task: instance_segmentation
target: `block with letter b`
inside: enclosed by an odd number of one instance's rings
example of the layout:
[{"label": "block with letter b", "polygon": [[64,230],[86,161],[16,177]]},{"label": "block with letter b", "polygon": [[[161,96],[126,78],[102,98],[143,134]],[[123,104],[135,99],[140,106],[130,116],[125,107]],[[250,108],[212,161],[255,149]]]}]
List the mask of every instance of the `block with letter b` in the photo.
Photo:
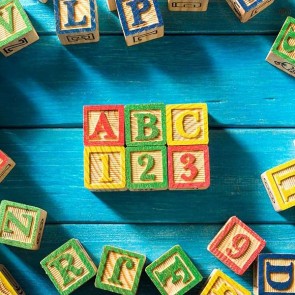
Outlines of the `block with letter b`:
[{"label": "block with letter b", "polygon": [[47,215],[47,212],[39,208],[14,202],[3,200],[0,205],[0,243],[31,250],[39,250]]},{"label": "block with letter b", "polygon": [[206,11],[207,9],[209,0],[168,0],[168,9],[171,11]]},{"label": "block with letter b", "polygon": [[9,173],[13,168],[15,166],[15,162],[4,153],[4,152],[0,150],[0,184]]},{"label": "block with letter b", "polygon": [[257,234],[245,224],[235,216],[230,218],[222,228],[217,234],[208,246],[208,250],[232,270],[239,275],[242,275],[249,267],[254,261],[265,246],[266,242]]}]

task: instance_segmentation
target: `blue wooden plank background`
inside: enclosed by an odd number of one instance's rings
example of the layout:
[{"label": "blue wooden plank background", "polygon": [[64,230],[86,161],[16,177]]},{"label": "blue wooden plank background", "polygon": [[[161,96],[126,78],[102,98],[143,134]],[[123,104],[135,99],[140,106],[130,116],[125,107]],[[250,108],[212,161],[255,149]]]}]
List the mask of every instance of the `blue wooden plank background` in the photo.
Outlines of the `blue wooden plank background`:
[{"label": "blue wooden plank background", "polygon": [[[148,263],[176,244],[180,244],[189,255],[206,278],[214,268],[220,268],[251,291],[252,269],[240,278],[214,258],[205,248],[229,216],[236,215],[255,229],[268,242],[265,251],[294,253],[293,242],[295,238],[293,209],[280,213],[274,211],[260,179],[261,172],[295,157],[295,117],[294,106],[295,80],[264,61],[279,29],[288,15],[295,16],[295,2],[291,0],[278,0],[266,10],[244,25],[239,22],[224,0],[210,0],[207,13],[173,13],[168,11],[165,0],[159,1],[165,24],[165,37],[139,46],[126,47],[117,15],[108,11],[105,1],[98,1],[101,39],[97,44],[62,47],[55,34],[52,2],[45,5],[35,0],[21,0],[40,36],[37,43],[8,58],[0,57],[0,147],[16,161],[17,166],[0,186],[0,199],[7,199],[38,206],[48,211],[48,219],[40,251],[33,252],[0,245],[0,262],[7,266],[29,295],[58,294],[38,263],[41,259],[70,238],[78,238],[98,265],[103,245],[109,244],[147,254]],[[143,103],[146,102],[178,103],[183,102],[207,102],[209,110],[211,173],[211,186],[207,191],[90,193],[83,186],[82,106],[88,104]],[[157,290],[144,273],[138,294],[147,295],[157,294]],[[93,279],[74,294],[108,294],[93,287]],[[197,294],[204,282],[188,294]]]}]

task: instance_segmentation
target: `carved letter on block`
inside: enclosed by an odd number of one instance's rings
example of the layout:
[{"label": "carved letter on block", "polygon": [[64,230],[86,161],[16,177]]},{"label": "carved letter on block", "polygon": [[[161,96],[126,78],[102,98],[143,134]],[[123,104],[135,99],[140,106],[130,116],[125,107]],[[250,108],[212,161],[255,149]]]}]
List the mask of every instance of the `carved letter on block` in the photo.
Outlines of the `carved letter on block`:
[{"label": "carved letter on block", "polygon": [[105,246],[102,255],[96,278],[95,285],[98,288],[125,295],[135,295],[138,287],[139,281],[146,258],[145,256],[140,254],[110,246]]},{"label": "carved letter on block", "polygon": [[179,245],[176,245],[156,260],[146,267],[146,272],[150,278],[162,295],[170,295],[175,294],[180,295],[184,294],[196,285],[202,280],[202,276],[187,255]]},{"label": "carved letter on block", "polygon": [[220,260],[237,274],[242,275],[254,261],[265,246],[265,241],[259,236],[256,233],[240,220],[235,216],[230,218],[227,222],[214,238],[208,247],[208,250]]},{"label": "carved letter on block", "polygon": [[19,0],[5,0],[0,2],[0,50],[4,56],[9,56],[18,51],[38,40],[39,38],[29,19],[22,6]]},{"label": "carved letter on block", "polygon": [[15,162],[7,156],[4,152],[0,150],[0,184],[9,173],[13,168],[15,166]]},{"label": "carved letter on block", "polygon": [[207,9],[209,0],[168,0],[168,9],[171,11],[206,11]]},{"label": "carved letter on block", "polygon": [[98,16],[96,0],[54,0],[54,9],[56,24],[56,30],[59,38],[62,44],[66,45],[95,42],[99,41]]},{"label": "carved letter on block", "polygon": [[289,208],[295,206],[295,159],[294,159],[271,169],[262,174],[261,177],[268,194],[272,202],[273,206],[276,211],[281,211]]},{"label": "carved letter on block", "polygon": [[4,266],[0,264],[0,294],[7,295],[25,295],[25,293],[20,286],[13,277],[10,273]]},{"label": "carved letter on block", "polygon": [[43,210],[36,207],[26,205],[14,202],[3,200],[0,206],[0,243],[31,250],[39,250],[47,215],[47,212]]},{"label": "carved letter on block", "polygon": [[85,250],[78,240],[74,239],[71,239],[53,252],[41,261],[40,263],[42,267],[45,271],[54,285],[61,295],[66,295],[71,293],[89,280],[95,276],[97,269]]}]

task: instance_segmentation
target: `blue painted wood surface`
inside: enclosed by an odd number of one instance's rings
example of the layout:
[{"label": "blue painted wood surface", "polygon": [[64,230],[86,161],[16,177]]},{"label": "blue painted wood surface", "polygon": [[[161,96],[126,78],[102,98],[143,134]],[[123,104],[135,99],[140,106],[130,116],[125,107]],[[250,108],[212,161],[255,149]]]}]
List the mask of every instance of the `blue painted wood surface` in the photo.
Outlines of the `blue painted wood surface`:
[{"label": "blue painted wood surface", "polygon": [[[44,4],[31,0],[21,0],[40,36],[40,41],[9,58],[0,57],[0,147],[16,161],[17,166],[0,186],[0,199],[7,199],[38,206],[48,211],[48,220],[40,251],[34,252],[0,245],[0,264],[4,262],[29,295],[57,294],[53,286],[39,265],[39,261],[71,237],[79,238],[97,265],[103,245],[109,244],[147,254],[148,263],[176,244],[180,244],[189,255],[206,278],[214,268],[219,268],[251,290],[252,269],[240,278],[224,266],[206,250],[207,245],[229,216],[236,215],[256,230],[268,242],[266,251],[294,253],[294,208],[279,214],[274,211],[260,179],[260,174],[270,168],[295,157],[295,121],[294,102],[295,80],[264,61],[278,31],[287,15],[295,15],[295,4],[293,0],[279,0],[248,23],[241,25],[224,0],[210,0],[208,13],[173,13],[168,11],[164,0],[159,1],[167,33],[164,38],[130,48],[126,47],[117,15],[108,11],[104,1],[98,1],[101,36],[100,43],[66,47],[61,46],[55,34],[52,3]],[[207,102],[209,110],[212,186],[205,191],[169,192],[144,192],[92,193],[83,188],[82,106],[86,104],[144,103],[145,102],[177,103],[182,102]],[[159,294],[144,273],[138,294],[146,295]],[[93,287],[93,279],[74,294],[108,294]],[[188,294],[197,294],[204,282]]]}]

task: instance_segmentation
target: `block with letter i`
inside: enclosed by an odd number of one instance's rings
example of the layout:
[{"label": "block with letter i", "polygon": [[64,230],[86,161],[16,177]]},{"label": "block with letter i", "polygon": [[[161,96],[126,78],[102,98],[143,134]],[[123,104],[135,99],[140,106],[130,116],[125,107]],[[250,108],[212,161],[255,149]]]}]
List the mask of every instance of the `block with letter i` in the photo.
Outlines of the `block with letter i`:
[{"label": "block with letter i", "polygon": [[98,42],[99,40],[99,28],[97,6],[96,0],[54,0],[54,10],[56,25],[56,31],[60,41],[64,45]]},{"label": "block with letter i", "polygon": [[159,291],[163,295],[170,295],[175,294],[180,295],[184,294],[199,283],[202,279],[202,276],[198,270],[180,246],[176,245],[146,267],[146,272]]},{"label": "block with letter i", "polygon": [[168,9],[171,11],[184,11],[182,12],[189,11],[196,11],[194,12],[202,11],[206,11],[207,9],[209,0],[168,0]]},{"label": "block with letter i", "polygon": [[127,45],[129,46],[138,44],[158,38],[162,37],[164,34],[164,26],[162,17],[157,0],[116,0],[117,9],[123,31]]},{"label": "block with letter i", "polygon": [[96,275],[97,268],[96,267],[86,251],[81,244],[77,239],[71,239],[53,252],[43,259],[40,263],[45,272],[49,277],[52,282],[58,291],[62,295],[67,295],[71,293],[84,284]]},{"label": "block with letter i", "polygon": [[208,246],[208,250],[214,255],[222,262],[239,275],[242,275],[249,267],[254,261],[265,246],[266,242],[256,233],[250,228],[235,216],[230,218],[222,228],[217,234]]},{"label": "block with letter i", "polygon": [[291,17],[288,17],[282,27],[279,33],[266,58],[266,61],[283,71],[294,77],[295,77],[295,19]]},{"label": "block with letter i", "polygon": [[4,153],[4,152],[0,150],[0,184],[9,173],[13,168],[15,166],[15,162]]},{"label": "block with letter i", "polygon": [[4,56],[9,56],[18,51],[31,44],[39,39],[39,37],[36,32],[30,21],[19,0],[0,0],[0,50]]},{"label": "block with letter i", "polygon": [[143,269],[146,258],[144,255],[111,246],[104,246],[103,251],[98,269],[96,278],[95,283],[95,287],[105,290],[124,295],[135,295],[137,291],[141,274]]}]

